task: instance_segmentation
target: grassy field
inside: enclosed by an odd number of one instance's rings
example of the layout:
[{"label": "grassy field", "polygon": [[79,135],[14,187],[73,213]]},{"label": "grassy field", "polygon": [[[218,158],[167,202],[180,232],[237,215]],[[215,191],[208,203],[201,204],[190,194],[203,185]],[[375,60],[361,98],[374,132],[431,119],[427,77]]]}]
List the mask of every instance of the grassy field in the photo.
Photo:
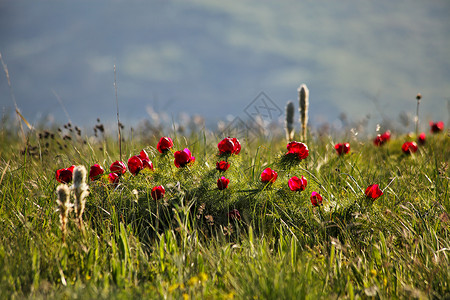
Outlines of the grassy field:
[{"label": "grassy field", "polygon": [[[146,149],[155,170],[145,169],[135,176],[126,171],[117,184],[108,183],[109,166],[121,157],[118,144],[112,136],[87,137],[70,126],[32,131],[23,142],[18,128],[9,123],[3,125],[0,135],[0,292],[1,298],[102,299],[123,298],[212,299],[290,299],[425,298],[450,299],[450,215],[449,183],[450,139],[447,132],[427,135],[426,143],[410,156],[402,152],[402,143],[415,137],[398,134],[383,146],[376,147],[371,140],[333,140],[329,137],[308,136],[309,155],[305,160],[287,159],[286,139],[259,137],[250,141],[240,139],[242,149],[239,154],[219,157],[218,143],[225,137],[198,131],[185,137],[172,132],[174,147],[164,155],[157,151],[156,146],[161,135],[154,134],[145,138],[124,134],[122,162]],[[55,177],[56,170],[82,164],[88,169],[96,163],[105,168],[105,174],[95,181],[87,181],[90,191],[83,216],[84,231],[79,228],[74,212],[70,213],[64,243],[61,229],[56,190],[59,183]],[[181,168],[174,166],[174,152],[188,147],[196,161]],[[304,191],[291,191],[287,183],[292,176],[305,177],[307,185]],[[378,184],[384,194],[376,199],[367,198],[364,192],[370,184]],[[261,183],[261,173],[268,167],[277,172],[277,179],[272,183]],[[351,142],[351,153],[339,156],[334,148],[336,142]],[[151,196],[152,187],[165,186],[165,197],[156,201]],[[309,199],[313,190],[323,196],[323,205],[314,207]],[[222,173],[216,170],[216,161],[227,159],[230,168]],[[222,175],[230,180],[227,188],[219,191],[217,181]],[[235,209],[239,211],[240,219],[228,214]]]}]

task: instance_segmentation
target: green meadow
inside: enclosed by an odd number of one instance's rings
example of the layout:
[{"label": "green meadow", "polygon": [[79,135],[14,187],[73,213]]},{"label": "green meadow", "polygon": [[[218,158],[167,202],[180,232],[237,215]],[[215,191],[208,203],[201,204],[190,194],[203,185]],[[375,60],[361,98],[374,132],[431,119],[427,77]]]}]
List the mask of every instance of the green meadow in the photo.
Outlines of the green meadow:
[{"label": "green meadow", "polygon": [[[427,132],[426,141],[415,153],[405,154],[401,148],[405,141],[416,140],[416,136],[393,132],[391,140],[380,146],[375,146],[372,139],[358,138],[345,132],[346,140],[335,140],[329,135],[308,135],[305,142],[310,154],[303,160],[288,157],[285,136],[240,138],[241,149],[238,154],[219,155],[218,144],[225,136],[199,130],[184,135],[172,130],[165,134],[173,140],[174,147],[162,155],[156,148],[162,134],[154,132],[144,137],[123,130],[120,148],[115,135],[85,133],[72,125],[59,128],[39,128],[22,133],[16,122],[5,120],[0,133],[0,298],[7,299],[126,299],[130,298],[167,299],[450,299],[450,196],[449,186],[450,139],[447,131],[433,134]],[[56,189],[60,185],[55,176],[57,170],[80,164],[88,170],[97,163],[106,171],[94,181],[86,177],[89,190],[80,227],[72,210],[68,216],[66,234],[62,233]],[[134,175],[128,170],[114,184],[109,181],[109,166],[119,159],[126,164],[129,158],[141,152],[146,151],[153,165],[153,171],[147,168]],[[190,150],[196,160],[179,169],[174,163],[174,153],[185,148]],[[287,183],[293,176],[304,177],[308,182],[304,191],[292,191]],[[374,199],[366,196],[365,191],[370,184],[378,184],[384,194]],[[267,168],[277,171],[275,182],[261,182],[261,173]],[[337,155],[334,144],[348,141],[352,147],[348,154]],[[156,185],[165,187],[164,197],[154,200],[151,192]],[[323,205],[313,206],[310,199],[313,191],[323,197]],[[216,163],[222,159],[231,164],[225,172],[216,171]],[[223,176],[230,180],[227,187],[219,190],[217,180]],[[239,211],[239,217],[229,212]]]}]

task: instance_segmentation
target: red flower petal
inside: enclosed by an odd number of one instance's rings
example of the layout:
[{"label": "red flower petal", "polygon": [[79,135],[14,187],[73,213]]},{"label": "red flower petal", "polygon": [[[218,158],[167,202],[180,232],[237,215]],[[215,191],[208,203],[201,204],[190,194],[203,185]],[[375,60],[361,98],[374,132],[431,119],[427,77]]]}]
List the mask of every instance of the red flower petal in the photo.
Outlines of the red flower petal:
[{"label": "red flower petal", "polygon": [[89,177],[91,181],[97,180],[98,179],[100,175],[104,174],[104,170],[99,164],[95,164],[90,167]]},{"label": "red flower petal", "polygon": [[109,182],[112,184],[113,184],[117,185],[119,181],[120,178],[118,174],[116,173],[109,173],[108,178]]},{"label": "red flower petal", "polygon": [[241,149],[241,145],[238,139],[236,138],[234,138],[232,139],[235,146],[234,147],[233,153],[237,155],[238,154],[240,153]]},{"label": "red flower petal", "polygon": [[143,168],[147,168],[151,170],[153,170],[153,163],[151,162],[147,153],[145,150],[142,150],[138,156],[142,161],[143,164]]},{"label": "red flower petal", "polygon": [[221,161],[216,163],[216,169],[221,172],[225,172],[230,167],[230,163],[229,163],[225,161]]},{"label": "red flower petal", "polygon": [[161,184],[160,186],[156,186],[152,188],[151,195],[152,197],[155,201],[163,198],[165,194],[165,189]]},{"label": "red flower petal", "polygon": [[306,144],[294,141],[293,141],[288,144],[287,143],[288,154],[293,154],[297,155],[300,160],[307,158],[309,154],[309,152],[308,148]]},{"label": "red flower petal", "polygon": [[228,217],[231,219],[236,220],[241,220],[241,217],[239,211],[237,209],[233,209],[232,211],[228,213]]},{"label": "red flower petal", "polygon": [[230,180],[222,176],[222,177],[217,180],[217,186],[219,190],[222,190],[227,188],[230,181]]},{"label": "red flower petal", "polygon": [[322,205],[322,200],[323,202],[322,196],[318,193],[314,191],[313,191],[310,198],[311,202],[314,207],[321,205]]},{"label": "red flower petal", "polygon": [[443,131],[444,127],[444,125],[443,121],[435,122],[435,123],[431,121],[430,122],[430,131],[433,133],[438,133],[442,131]]},{"label": "red flower petal", "polygon": [[224,139],[218,143],[218,147],[220,154],[231,154],[234,152],[235,146],[235,145],[232,139],[228,137]]},{"label": "red flower petal", "polygon": [[261,174],[261,181],[264,183],[272,183],[276,181],[278,175],[277,172],[269,168],[266,168]]},{"label": "red flower petal", "polygon": [[174,163],[177,168],[183,167],[187,165],[188,163],[193,162],[195,161],[195,157],[191,156],[191,153],[189,149],[187,148],[186,148],[182,151],[176,151],[174,154],[174,159],[175,157]]},{"label": "red flower petal", "polygon": [[348,143],[339,143],[335,145],[335,148],[338,155],[348,154],[350,150],[350,144]]},{"label": "red flower petal", "polygon": [[55,176],[56,180],[61,183],[70,183],[72,180],[74,166],[71,167],[57,170]]},{"label": "red flower petal", "polygon": [[409,154],[414,153],[418,150],[417,144],[414,142],[405,142],[402,146],[402,150],[405,154]]},{"label": "red flower petal", "polygon": [[418,143],[421,145],[424,145],[426,142],[426,136],[424,132],[423,132],[419,135],[418,139]]},{"label": "red flower petal", "polygon": [[383,194],[382,190],[379,188],[378,184],[372,184],[367,187],[365,191],[365,195],[370,198],[375,199],[379,197]]},{"label": "red flower petal", "polygon": [[296,177],[298,176],[294,176],[290,178],[288,182],[288,185],[291,191],[304,191],[307,185],[307,180],[306,180],[303,175],[301,178]]},{"label": "red flower petal", "polygon": [[173,142],[171,138],[167,137],[162,137],[159,141],[157,145],[157,150],[161,153],[165,153],[170,150],[173,146]]},{"label": "red flower petal", "polygon": [[128,168],[131,174],[136,175],[144,168],[143,163],[141,159],[137,156],[133,156],[128,159]]},{"label": "red flower petal", "polygon": [[110,167],[110,171],[117,174],[121,175],[125,173],[127,169],[126,164],[121,161],[116,161],[112,163]]}]

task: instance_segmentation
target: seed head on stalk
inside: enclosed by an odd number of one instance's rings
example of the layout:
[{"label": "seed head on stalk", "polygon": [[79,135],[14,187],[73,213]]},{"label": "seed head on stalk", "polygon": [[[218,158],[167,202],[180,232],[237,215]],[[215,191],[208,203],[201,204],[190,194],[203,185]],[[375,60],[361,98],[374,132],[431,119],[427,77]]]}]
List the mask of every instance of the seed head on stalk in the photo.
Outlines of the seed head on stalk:
[{"label": "seed head on stalk", "polygon": [[417,104],[415,120],[415,131],[417,137],[418,135],[419,119],[419,109],[420,101],[422,97],[422,96],[419,92],[416,96]]},{"label": "seed head on stalk", "polygon": [[286,138],[288,143],[292,141],[293,141],[295,132],[294,129],[294,116],[295,112],[294,109],[294,104],[292,101],[288,101],[286,108],[286,117],[285,124]]},{"label": "seed head on stalk", "polygon": [[70,192],[69,188],[66,184],[62,184],[57,187],[57,195],[58,199],[56,201],[60,214],[60,219],[62,235],[63,242],[65,242],[65,238],[67,233],[67,225],[69,212],[72,210],[72,205],[70,202]]},{"label": "seed head on stalk", "polygon": [[74,192],[75,198],[74,204],[76,217],[79,228],[84,231],[84,227],[82,219],[82,215],[84,211],[85,207],[86,198],[89,194],[89,186],[85,183],[86,179],[86,174],[87,172],[85,166],[75,166],[73,173],[73,184],[72,188]]},{"label": "seed head on stalk", "polygon": [[299,105],[300,120],[302,128],[302,141],[306,141],[307,131],[308,116],[309,100],[309,91],[306,85],[302,84],[298,89]]}]

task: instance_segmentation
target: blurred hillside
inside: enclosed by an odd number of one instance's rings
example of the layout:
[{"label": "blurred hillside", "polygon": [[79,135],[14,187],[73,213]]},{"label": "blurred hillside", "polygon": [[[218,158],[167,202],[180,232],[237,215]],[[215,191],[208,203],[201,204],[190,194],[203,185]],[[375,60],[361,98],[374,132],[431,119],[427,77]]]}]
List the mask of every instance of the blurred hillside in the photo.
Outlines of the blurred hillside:
[{"label": "blurred hillside", "polygon": [[[106,120],[115,120],[115,105],[113,64],[117,65],[118,97],[123,122],[134,122],[149,117],[149,113],[165,113],[169,121],[178,119],[181,112],[204,115],[209,125],[230,115],[245,116],[244,110],[262,90],[283,111],[287,100],[296,100],[298,86],[304,82],[310,88],[311,124],[316,125],[326,122],[339,124],[338,117],[343,112],[349,119],[360,119],[369,114],[372,121],[382,123],[383,118],[397,120],[400,113],[408,118],[415,113],[415,95],[422,92],[421,119],[448,120],[447,103],[450,97],[450,3],[444,0],[428,2],[410,1],[345,2],[289,1],[278,2],[262,1],[148,1],[35,1],[2,0],[0,4],[0,51],[8,67],[17,104],[26,118],[35,121],[49,114],[61,123],[68,120],[58,99],[63,103],[72,121],[79,124],[94,122],[97,117]],[[0,76],[0,104],[3,112],[12,110],[13,106],[6,78],[3,71]]]}]

